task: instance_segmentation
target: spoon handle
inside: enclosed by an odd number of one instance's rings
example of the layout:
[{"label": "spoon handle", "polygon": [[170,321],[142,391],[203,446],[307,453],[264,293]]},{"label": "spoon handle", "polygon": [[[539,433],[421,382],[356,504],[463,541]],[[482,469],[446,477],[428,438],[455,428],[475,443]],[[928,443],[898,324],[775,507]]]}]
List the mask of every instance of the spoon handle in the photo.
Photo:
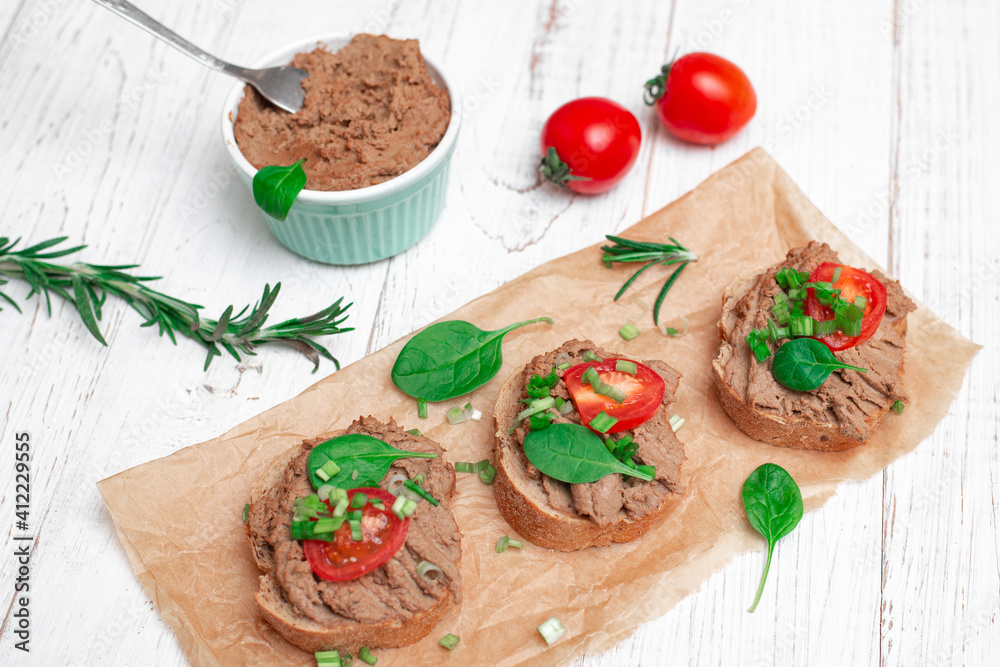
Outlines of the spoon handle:
[{"label": "spoon handle", "polygon": [[130,3],[124,0],[93,0],[98,4],[108,9],[145,30],[210,68],[241,78],[246,77],[246,70],[215,57],[189,42]]}]

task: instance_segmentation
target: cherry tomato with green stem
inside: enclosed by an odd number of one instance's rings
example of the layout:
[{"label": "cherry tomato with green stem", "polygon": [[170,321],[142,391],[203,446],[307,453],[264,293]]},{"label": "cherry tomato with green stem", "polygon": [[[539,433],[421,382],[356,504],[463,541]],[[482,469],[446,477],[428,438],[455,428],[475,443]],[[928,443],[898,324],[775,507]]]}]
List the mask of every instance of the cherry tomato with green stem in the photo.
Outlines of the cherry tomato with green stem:
[{"label": "cherry tomato with green stem", "polygon": [[558,108],[548,119],[542,129],[540,145],[542,158],[539,170],[544,177],[555,184],[583,194],[598,194],[611,189],[628,173],[638,157],[641,140],[641,128],[635,116],[620,104],[604,98],[588,97],[571,101]]},{"label": "cherry tomato with green stem", "polygon": [[663,125],[679,139],[696,144],[713,145],[726,141],[742,129],[754,117],[757,102],[754,89],[745,73],[733,63],[719,56],[709,53],[698,52],[685,55],[662,67],[660,74],[646,82],[644,99],[648,105],[653,105]]}]

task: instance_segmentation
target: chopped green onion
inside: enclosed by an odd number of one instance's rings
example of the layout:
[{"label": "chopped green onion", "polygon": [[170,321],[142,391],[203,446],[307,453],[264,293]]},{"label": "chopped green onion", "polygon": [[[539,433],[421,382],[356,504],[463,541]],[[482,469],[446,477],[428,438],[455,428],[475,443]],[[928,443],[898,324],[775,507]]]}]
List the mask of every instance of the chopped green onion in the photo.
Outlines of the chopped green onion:
[{"label": "chopped green onion", "polygon": [[416,436],[423,436],[422,432],[419,429],[415,428],[414,429],[410,429],[406,431],[409,434]]},{"label": "chopped green onion", "polygon": [[385,506],[382,500],[377,498],[369,499],[369,502],[372,506],[381,511],[385,511]]},{"label": "chopped green onion", "polygon": [[567,401],[566,401],[560,397],[555,397],[555,403],[554,408],[561,414],[565,414],[569,410],[565,410],[566,404],[567,406]]},{"label": "chopped green onion", "polygon": [[471,404],[467,404],[465,408],[457,406],[448,409],[446,416],[450,424],[455,425],[467,421],[471,418]]},{"label": "chopped green onion", "polygon": [[833,309],[836,315],[836,328],[848,337],[857,337],[861,332],[863,316],[863,310],[851,303],[844,300],[840,300],[834,305]]},{"label": "chopped green onion", "polygon": [[831,283],[836,283],[839,281],[842,271],[843,266],[837,266],[834,270],[832,277]]},{"label": "chopped green onion", "polygon": [[344,498],[337,499],[337,501],[333,509],[332,515],[335,517],[340,517],[345,516],[348,508],[349,503],[345,496]]},{"label": "chopped green onion", "polygon": [[[319,540],[329,542],[333,541],[333,533],[342,525],[342,520],[337,523],[332,531],[317,533],[315,531],[315,526],[319,521],[304,520],[302,521],[292,521],[290,525],[290,537],[294,540]],[[336,523],[339,520],[333,519]]]},{"label": "chopped green onion", "polygon": [[454,650],[460,641],[460,637],[450,633],[440,639],[439,642],[440,645],[449,650]]},{"label": "chopped green onion", "polygon": [[647,475],[651,478],[655,478],[655,467],[650,465],[640,465],[636,468],[638,472],[643,473]]},{"label": "chopped green onion", "polygon": [[767,341],[769,337],[767,330],[760,330],[752,329],[745,339],[755,356],[757,363],[763,363],[767,358],[771,356],[771,351],[767,345]]},{"label": "chopped green onion", "polygon": [[835,320],[825,320],[821,321],[815,321],[813,325],[813,336],[823,336],[830,335],[836,332],[836,324]]},{"label": "chopped green onion", "polygon": [[565,628],[554,615],[537,627],[537,631],[540,633],[546,644],[550,646],[564,635],[566,631]]},{"label": "chopped green onion", "polygon": [[317,495],[320,500],[329,500],[330,494],[336,487],[330,484],[323,484],[316,491]]},{"label": "chopped green onion", "polygon": [[428,417],[427,401],[426,399],[418,398],[418,418],[424,419]]},{"label": "chopped green onion", "polygon": [[508,547],[523,548],[523,542],[518,540],[513,540],[506,535],[505,535],[497,540],[495,548],[496,554],[504,553]]},{"label": "chopped green onion", "polygon": [[[787,301],[787,297],[785,297],[785,301],[777,301],[772,307],[772,312],[778,324],[784,326],[788,324],[790,317],[790,313],[788,305],[786,305]],[[785,296],[783,292],[778,292],[778,295]]]},{"label": "chopped green onion", "polygon": [[800,301],[804,299],[808,296],[806,289],[802,288],[793,288],[788,291],[789,300],[793,301]]},{"label": "chopped green onion", "polygon": [[434,506],[438,506],[439,502],[427,491],[409,479],[404,482],[404,487],[430,503]]},{"label": "chopped green onion", "polygon": [[531,415],[529,418],[529,429],[532,431],[538,431],[543,430],[551,424],[551,420],[546,412],[541,414]]},{"label": "chopped green onion", "polygon": [[328,517],[322,517],[313,522],[312,529],[314,533],[330,533],[336,531],[342,524],[342,520]]},{"label": "chopped green onion", "polygon": [[609,442],[612,446],[612,451],[616,456],[620,458],[620,454],[627,454],[626,450],[633,442],[633,437],[631,434],[627,434],[615,442],[609,439]]},{"label": "chopped green onion", "polygon": [[896,400],[892,406],[892,410],[897,414],[902,414],[905,408],[905,404],[900,400]]},{"label": "chopped green onion", "polygon": [[444,576],[443,570],[438,566],[426,560],[422,560],[417,567],[418,576],[426,579],[428,574],[428,573],[438,572],[439,578]]},{"label": "chopped green onion", "polygon": [[478,473],[485,469],[490,465],[488,459],[484,459],[474,464],[467,462],[458,462],[454,464],[455,472]]},{"label": "chopped green onion", "polygon": [[350,527],[352,541],[362,541],[364,538],[361,523],[359,520],[349,520],[348,523]]},{"label": "chopped green onion", "polygon": [[854,299],[854,305],[861,310],[864,311],[867,305],[867,298],[861,295],[856,295]]},{"label": "chopped green onion", "polygon": [[594,367],[588,367],[581,375],[581,381],[590,385],[599,384],[602,382],[598,373]]},{"label": "chopped green onion", "polygon": [[631,375],[636,375],[637,371],[637,366],[635,362],[620,359],[616,361],[616,371],[625,373]]},{"label": "chopped green onion", "polygon": [[412,516],[417,506],[417,502],[402,495],[398,495],[392,507],[393,513],[402,520]]},{"label": "chopped green onion", "polygon": [[790,321],[789,330],[791,335],[797,337],[813,335],[813,324],[815,320],[808,316],[804,315],[800,316],[793,316]]},{"label": "chopped green onion", "polygon": [[605,433],[619,421],[618,419],[610,416],[604,411],[602,411],[592,419],[589,424],[590,428],[600,433]]},{"label": "chopped green onion", "polygon": [[496,468],[491,464],[487,462],[487,464],[485,468],[479,472],[479,477],[482,483],[488,485],[492,485],[495,479],[497,472]]},{"label": "chopped green onion", "polygon": [[366,493],[356,492],[350,502],[349,507],[353,509],[361,509],[367,504],[368,498]]},{"label": "chopped green onion", "polygon": [[559,364],[554,367],[559,370],[566,370],[570,368],[572,365],[568,362],[564,362]]},{"label": "chopped green onion", "polygon": [[250,504],[248,503],[244,505],[242,517],[243,523],[247,523],[249,519]]},{"label": "chopped green onion", "polygon": [[341,661],[339,652],[335,649],[330,651],[326,651],[316,652],[314,655],[318,667],[343,667]]},{"label": "chopped green onion", "polygon": [[555,399],[550,396],[533,400],[526,409],[519,413],[515,419],[515,425],[519,423],[524,419],[539,412],[542,412],[555,406]]},{"label": "chopped green onion", "polygon": [[356,469],[352,471],[351,475],[351,479],[353,480],[357,480],[359,476],[359,471],[360,470]]},{"label": "chopped green onion", "polygon": [[684,425],[685,419],[678,414],[675,414],[670,418],[669,423],[673,431],[676,432]]},{"label": "chopped green onion", "polygon": [[414,476],[412,480],[414,484],[422,486],[425,480],[425,476],[423,473],[419,473]]},{"label": "chopped green onion", "polygon": [[315,493],[305,497],[296,498],[293,503],[293,520],[301,520],[309,518],[316,518],[321,515],[327,515],[328,509],[325,503],[323,503]]},{"label": "chopped green onion", "polygon": [[632,323],[627,323],[621,327],[618,333],[621,337],[627,341],[630,341],[639,336],[642,332]]},{"label": "chopped green onion", "polygon": [[547,376],[543,377],[538,374],[533,375],[529,380],[525,389],[528,396],[534,398],[542,398],[550,395],[550,388],[556,385],[559,380],[558,375],[553,371]]},{"label": "chopped green onion", "polygon": [[342,468],[333,460],[329,460],[316,470],[316,476],[325,482],[338,474]]},{"label": "chopped green onion", "polygon": [[791,267],[783,267],[776,273],[775,278],[779,285],[784,289],[797,288],[805,281],[809,278],[810,274],[805,272],[798,271]]},{"label": "chopped green onion", "polygon": [[601,362],[604,360],[592,352],[588,350],[589,351],[585,351],[582,357],[584,361],[597,362]]},{"label": "chopped green onion", "polygon": [[371,654],[367,646],[362,646],[358,654],[358,658],[367,664],[374,667],[378,661],[378,658]]},{"label": "chopped green onion", "polygon": [[682,315],[678,317],[684,325],[682,330],[678,331],[678,329],[666,325],[666,323],[658,326],[658,327],[663,335],[673,337],[679,337],[685,335],[689,328],[689,322],[685,316]]},{"label": "chopped green onion", "polygon": [[604,382],[601,378],[597,370],[593,367],[588,367],[581,376],[581,381],[591,385],[595,393],[611,399],[618,403],[623,403],[627,397],[625,393],[619,388]]}]

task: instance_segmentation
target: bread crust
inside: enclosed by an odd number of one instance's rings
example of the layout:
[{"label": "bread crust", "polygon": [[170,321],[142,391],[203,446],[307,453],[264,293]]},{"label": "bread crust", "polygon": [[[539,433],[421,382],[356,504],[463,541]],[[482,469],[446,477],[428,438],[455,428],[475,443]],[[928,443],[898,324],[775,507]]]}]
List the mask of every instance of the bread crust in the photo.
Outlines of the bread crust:
[{"label": "bread crust", "polygon": [[666,495],[656,508],[635,520],[623,516],[602,526],[586,518],[568,516],[551,507],[536,481],[528,477],[518,445],[507,429],[514,421],[521,407],[518,402],[522,389],[522,371],[518,370],[507,378],[500,391],[494,413],[495,425],[494,457],[497,474],[493,487],[499,511],[504,518],[519,535],[539,546],[563,552],[580,550],[592,546],[607,546],[615,542],[627,542],[642,536],[660,518],[671,499],[671,495]]},{"label": "bread crust", "polygon": [[[414,613],[406,621],[392,620],[377,622],[363,622],[344,618],[334,626],[323,625],[299,613],[283,596],[274,575],[276,565],[270,547],[262,537],[255,538],[248,521],[244,525],[254,562],[265,573],[260,576],[260,587],[255,596],[261,614],[279,634],[292,644],[308,652],[338,650],[357,653],[363,645],[369,648],[393,648],[409,645],[427,636],[444,616],[457,602],[451,593],[445,595],[429,608]],[[291,448],[271,461],[251,490],[250,513],[254,512],[269,495],[275,493],[290,462],[304,451],[306,445],[302,444]],[[322,438],[326,439],[342,435],[345,431],[339,431]]]}]

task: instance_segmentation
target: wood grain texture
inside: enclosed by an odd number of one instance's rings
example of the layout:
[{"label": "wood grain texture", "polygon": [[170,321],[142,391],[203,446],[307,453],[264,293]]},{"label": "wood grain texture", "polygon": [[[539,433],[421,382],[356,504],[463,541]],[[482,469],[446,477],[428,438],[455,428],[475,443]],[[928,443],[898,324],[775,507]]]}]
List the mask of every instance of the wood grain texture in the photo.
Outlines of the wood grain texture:
[{"label": "wood grain texture", "polygon": [[[780,544],[760,608],[747,615],[763,564],[763,547],[712,576],[697,593],[605,654],[585,656],[574,665],[985,665],[1000,652],[1000,488],[997,463],[1000,276],[1000,170],[994,158],[1000,139],[990,114],[1000,100],[999,6],[988,0],[846,0],[840,3],[734,0],[604,3],[591,0],[516,0],[499,4],[424,0],[335,3],[301,0],[289,8],[260,0],[194,0],[139,4],[148,12],[217,56],[242,64],[303,35],[338,30],[412,37],[451,70],[461,89],[463,128],[452,167],[448,208],[429,237],[404,254],[370,266],[339,268],[305,262],[285,251],[266,231],[246,190],[235,178],[218,136],[219,109],[232,84],[90,2],[12,0],[0,6],[0,180],[1,234],[37,241],[61,234],[88,245],[85,261],[141,264],[144,274],[165,276],[159,288],[205,306],[208,314],[257,299],[265,282],[283,284],[273,317],[304,315],[345,294],[354,331],[325,341],[343,364],[354,361],[548,260],[597,241],[671,201],[754,146],[766,147],[827,216],[947,321],[984,346],[956,403],[933,437],[874,479],[849,485]],[[51,318],[37,299],[0,313],[0,342],[7,362],[0,378],[0,443],[25,430],[32,436],[32,653],[14,650],[12,559],[2,556],[0,664],[184,665],[187,660],[128,565],[93,483],[101,478],[219,434],[312,385],[309,364],[292,350],[266,348],[239,363],[220,358],[204,373],[200,347],[185,339],[173,348],[119,303],[108,307],[102,326],[108,348],[93,341],[70,307],[54,301]],[[620,186],[600,197],[569,196],[540,184],[536,171],[538,130],[549,113],[569,99],[586,95],[610,96],[637,114],[644,134],[640,159]],[[759,113],[745,131],[714,150],[685,145],[669,137],[640,98],[640,84],[678,49],[714,51],[741,64],[757,88]],[[4,463],[0,520],[3,553],[14,552],[14,479]],[[11,284],[8,292],[21,299],[28,290]]]}]

